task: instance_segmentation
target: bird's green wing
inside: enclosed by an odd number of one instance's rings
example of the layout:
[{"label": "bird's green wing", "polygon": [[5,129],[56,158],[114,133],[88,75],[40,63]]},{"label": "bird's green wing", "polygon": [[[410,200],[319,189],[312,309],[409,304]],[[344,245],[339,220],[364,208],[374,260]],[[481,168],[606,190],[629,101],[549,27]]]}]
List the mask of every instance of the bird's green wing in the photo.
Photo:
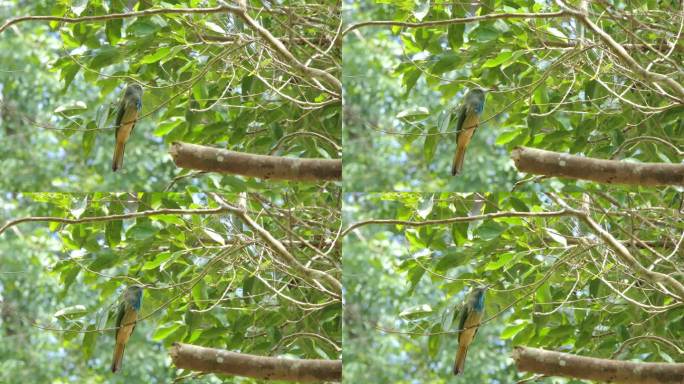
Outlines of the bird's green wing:
[{"label": "bird's green wing", "polygon": [[120,102],[117,114],[115,125],[115,136],[116,136],[123,120],[124,115],[125,111],[125,104],[122,100],[122,102]]},{"label": "bird's green wing", "polygon": [[461,130],[466,118],[466,110],[465,106],[461,106],[459,109],[459,114],[456,126],[457,136],[457,138],[459,133],[460,135]]},{"label": "bird's green wing", "polygon": [[466,305],[463,305],[462,310],[461,308],[461,313],[458,330],[458,331],[459,336],[465,326],[465,323],[468,316],[468,309]]},{"label": "bird's green wing", "polygon": [[118,334],[119,329],[121,325],[124,316],[125,310],[125,303],[122,302],[119,306],[116,323],[116,330],[115,335]]}]

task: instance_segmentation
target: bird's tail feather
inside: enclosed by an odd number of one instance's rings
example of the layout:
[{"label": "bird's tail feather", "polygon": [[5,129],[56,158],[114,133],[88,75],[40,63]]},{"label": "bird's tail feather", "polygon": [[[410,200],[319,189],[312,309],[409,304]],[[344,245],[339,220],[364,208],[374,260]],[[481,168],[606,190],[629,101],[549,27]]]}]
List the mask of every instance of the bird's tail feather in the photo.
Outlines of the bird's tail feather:
[{"label": "bird's tail feather", "polygon": [[112,171],[116,171],[122,168],[123,164],[124,153],[125,147],[125,143],[116,142],[115,147],[114,155],[112,165]]},{"label": "bird's tail feather", "polygon": [[124,353],[125,345],[124,343],[116,343],[114,351],[112,364],[111,369],[113,373],[115,373],[121,369],[122,361]]},{"label": "bird's tail feather", "polygon": [[464,147],[458,146],[455,155],[452,165],[451,173],[453,177],[454,176],[455,176],[461,172],[462,166],[463,164],[466,147]]},{"label": "bird's tail feather", "polygon": [[459,345],[453,370],[453,374],[456,375],[462,374],[464,370],[464,366],[468,348],[467,346]]}]

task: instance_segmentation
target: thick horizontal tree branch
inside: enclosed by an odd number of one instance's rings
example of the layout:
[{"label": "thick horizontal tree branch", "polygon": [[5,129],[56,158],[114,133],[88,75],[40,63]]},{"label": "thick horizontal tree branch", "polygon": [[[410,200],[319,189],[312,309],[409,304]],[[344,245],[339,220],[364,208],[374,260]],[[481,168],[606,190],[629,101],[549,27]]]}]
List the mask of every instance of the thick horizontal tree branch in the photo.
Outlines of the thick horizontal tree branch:
[{"label": "thick horizontal tree branch", "polygon": [[632,362],[586,357],[534,348],[522,347],[516,347],[512,354],[518,370],[552,376],[558,376],[612,383],[669,384],[679,384],[684,383],[684,364],[654,363]]},{"label": "thick horizontal tree branch", "polygon": [[508,217],[557,217],[574,215],[571,211],[565,210],[542,212],[525,212],[511,211],[497,212],[479,215],[459,217],[455,217],[444,219],[417,221],[389,219],[372,219],[353,223],[342,231],[339,238],[343,238],[351,231],[359,227],[372,224],[391,225],[402,225],[415,227],[437,225],[446,225],[461,222],[467,222]]},{"label": "thick horizontal tree branch", "polygon": [[223,5],[210,8],[169,8],[149,9],[141,11],[122,13],[115,13],[111,14],[76,17],[44,16],[25,16],[10,18],[0,27],[0,34],[10,26],[25,21],[54,21],[66,23],[95,22],[126,18],[143,17],[164,14],[207,14],[231,12],[241,12],[240,8],[236,6]]},{"label": "thick horizontal tree branch", "polygon": [[13,220],[6,222],[0,229],[0,235],[9,228],[16,225],[27,222],[57,222],[65,224],[74,224],[98,222],[104,222],[160,215],[205,215],[225,213],[229,211],[227,208],[223,207],[212,209],[163,209],[142,211],[129,213],[103,216],[85,217],[74,219],[59,217],[26,217]]},{"label": "thick horizontal tree branch", "polygon": [[684,285],[671,276],[645,268],[621,241],[617,239],[604,229],[586,213],[566,206],[564,209],[558,211],[540,212],[527,212],[507,211],[490,213],[481,215],[448,218],[446,219],[417,221],[386,219],[374,219],[356,222],[344,229],[338,239],[339,241],[350,232],[359,227],[372,224],[401,225],[415,227],[437,225],[446,225],[459,222],[467,222],[508,217],[550,217],[573,216],[583,221],[616,253],[617,257],[634,271],[649,281],[655,283],[667,284],[676,294],[679,301],[684,301]]},{"label": "thick horizontal tree branch", "polygon": [[562,7],[562,11],[543,13],[495,13],[479,16],[419,22],[407,22],[391,20],[378,20],[355,23],[347,27],[340,36],[341,37],[358,28],[370,26],[392,26],[408,28],[421,28],[478,22],[503,19],[529,19],[542,18],[540,19],[571,17],[576,19],[594,33],[619,57],[633,70],[643,78],[669,85],[678,95],[681,103],[684,98],[684,87],[669,76],[649,71],[637,63],[635,59],[631,57],[624,47],[618,43],[607,33],[600,28],[584,13],[566,5],[560,0],[555,1]]},{"label": "thick horizontal tree branch", "polygon": [[[663,39],[653,44],[639,43],[621,43],[622,47],[629,50],[637,50],[648,51],[649,49],[667,52],[668,50],[673,49],[680,52],[684,51],[684,46],[680,45],[674,45],[666,39]],[[540,41],[543,46],[563,48],[574,48],[580,46],[579,42],[570,40],[566,41],[560,41],[542,40]]]},{"label": "thick horizontal tree branch", "polygon": [[174,142],[169,152],[178,167],[197,170],[233,174],[258,178],[303,181],[341,180],[342,174],[342,161],[338,159],[303,159],[242,153],[223,149],[187,143]]},{"label": "thick horizontal tree branch", "polygon": [[339,96],[342,90],[341,82],[334,76],[323,70],[309,67],[296,58],[285,46],[282,42],[275,37],[255,20],[248,15],[246,9],[236,6],[232,6],[224,3],[216,7],[206,8],[171,8],[149,9],[141,11],[100,15],[77,17],[43,16],[25,16],[12,18],[8,20],[0,26],[0,34],[12,25],[25,21],[56,21],[66,23],[95,22],[127,18],[140,17],[144,17],[163,14],[198,14],[231,13],[241,18],[256,32],[261,36],[299,71],[309,76],[325,80],[336,88],[335,91]]},{"label": "thick horizontal tree branch", "polygon": [[543,13],[494,13],[485,15],[461,18],[455,18],[422,22],[406,22],[391,20],[377,20],[361,22],[349,25],[341,35],[342,37],[353,30],[363,27],[372,26],[395,26],[409,28],[421,28],[478,22],[503,19],[532,19],[537,18],[542,19],[564,17],[566,12],[560,11],[559,12]]},{"label": "thick horizontal tree branch", "polygon": [[517,147],[511,153],[511,157],[519,171],[529,173],[547,176],[560,177],[589,180],[602,183],[651,186],[662,185],[684,185],[684,164],[652,163],[634,163],[621,161],[598,159],[525,147]]},{"label": "thick horizontal tree branch", "polygon": [[268,357],[231,352],[225,350],[209,348],[180,343],[174,343],[169,353],[174,365],[179,368],[207,373],[213,373],[249,377],[264,380],[282,380],[299,382],[328,381],[340,382],[342,377],[342,360],[336,360],[296,359]]}]

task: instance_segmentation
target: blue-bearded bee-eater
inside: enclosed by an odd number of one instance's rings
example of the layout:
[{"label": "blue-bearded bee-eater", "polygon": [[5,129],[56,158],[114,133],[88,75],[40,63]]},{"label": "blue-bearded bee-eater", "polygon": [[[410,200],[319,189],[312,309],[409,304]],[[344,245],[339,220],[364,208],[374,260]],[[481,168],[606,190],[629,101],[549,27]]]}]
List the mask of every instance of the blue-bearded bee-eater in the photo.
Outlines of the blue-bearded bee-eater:
[{"label": "blue-bearded bee-eater", "polygon": [[451,169],[452,177],[460,173],[463,165],[465,152],[475,131],[479,124],[481,115],[484,108],[485,100],[485,90],[481,88],[474,88],[466,93],[463,103],[460,108],[456,125],[457,139],[457,146]]},{"label": "blue-bearded bee-eater", "polygon": [[458,347],[453,370],[453,375],[458,375],[463,373],[467,352],[470,345],[474,339],[484,315],[484,298],[487,287],[474,287],[467,297],[461,312],[458,334]]},{"label": "blue-bearded bee-eater", "polygon": [[135,327],[141,309],[143,292],[142,286],[138,285],[132,285],[126,288],[122,296],[122,300],[120,305],[116,323],[115,344],[111,369],[114,374],[121,369],[125,347],[131,336]]},{"label": "blue-bearded bee-eater", "polygon": [[143,90],[141,86],[137,84],[129,84],[126,88],[123,96],[120,102],[117,114],[116,122],[115,141],[115,147],[112,165],[112,170],[116,171],[122,168],[124,155],[125,145],[129,138],[135,126],[138,116],[142,109],[142,96]]}]

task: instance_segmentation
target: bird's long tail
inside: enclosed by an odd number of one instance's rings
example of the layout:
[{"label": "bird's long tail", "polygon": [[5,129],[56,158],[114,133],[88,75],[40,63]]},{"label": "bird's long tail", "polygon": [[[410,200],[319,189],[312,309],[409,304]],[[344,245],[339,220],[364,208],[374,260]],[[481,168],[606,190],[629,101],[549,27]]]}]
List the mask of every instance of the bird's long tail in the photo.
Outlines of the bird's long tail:
[{"label": "bird's long tail", "polygon": [[124,343],[119,343],[117,342],[114,349],[113,359],[111,367],[112,372],[115,373],[121,369],[122,361],[124,353],[125,345]]},{"label": "bird's long tail", "polygon": [[112,165],[112,169],[114,172],[122,168],[123,164],[124,153],[125,147],[125,143],[122,143],[117,141],[115,145],[115,149],[114,154]]},{"label": "bird's long tail", "polygon": [[464,366],[468,348],[467,346],[459,345],[453,370],[453,374],[456,375],[462,374],[464,370]]},{"label": "bird's long tail", "polygon": [[453,160],[451,172],[452,176],[455,176],[461,172],[465,154],[466,148],[465,146],[461,147],[462,146],[457,146],[456,152]]}]

